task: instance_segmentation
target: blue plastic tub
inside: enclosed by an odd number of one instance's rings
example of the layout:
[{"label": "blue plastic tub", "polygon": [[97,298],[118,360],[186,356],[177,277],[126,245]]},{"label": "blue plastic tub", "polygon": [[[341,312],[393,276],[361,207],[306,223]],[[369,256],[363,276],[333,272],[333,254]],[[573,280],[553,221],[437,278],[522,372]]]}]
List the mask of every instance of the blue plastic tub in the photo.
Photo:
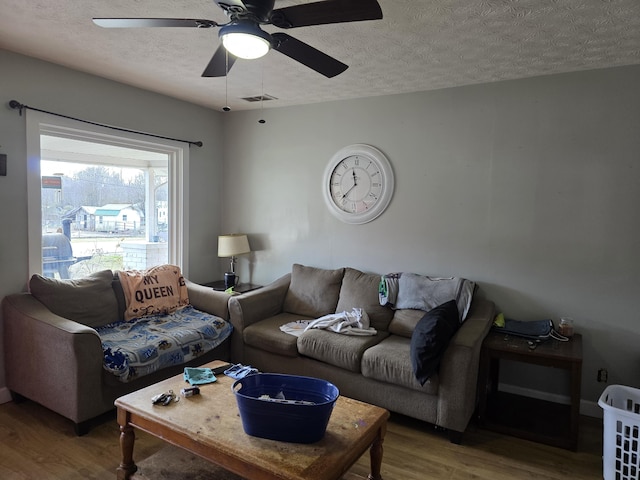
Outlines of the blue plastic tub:
[{"label": "blue plastic tub", "polygon": [[[311,377],[278,374],[258,373],[239,379],[233,384],[232,389],[235,394],[244,430],[248,435],[291,443],[313,443],[323,439],[335,402],[339,395],[338,388],[328,381]],[[263,396],[270,398],[259,398]]]}]

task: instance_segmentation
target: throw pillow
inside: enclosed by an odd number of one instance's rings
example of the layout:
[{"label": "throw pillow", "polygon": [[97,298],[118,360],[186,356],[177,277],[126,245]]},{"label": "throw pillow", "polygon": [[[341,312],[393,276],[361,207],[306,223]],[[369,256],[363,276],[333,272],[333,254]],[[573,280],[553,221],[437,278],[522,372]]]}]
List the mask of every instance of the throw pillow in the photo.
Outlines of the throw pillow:
[{"label": "throw pillow", "polygon": [[362,308],[368,314],[370,321],[370,325],[377,330],[387,330],[390,321],[394,313],[392,309],[388,307],[380,305],[378,298],[378,287],[380,280],[380,275],[362,272],[356,269],[348,267],[345,271],[340,290],[339,299],[335,313],[346,311],[350,311],[354,308]]},{"label": "throw pillow", "polygon": [[423,385],[438,369],[441,358],[449,342],[460,326],[457,306],[454,299],[440,305],[426,313],[416,326],[411,338],[410,349],[411,362],[415,378]]},{"label": "throw pillow", "polygon": [[185,280],[179,267],[175,265],[159,265],[148,269],[144,271],[132,270],[118,272],[126,303],[125,320],[157,314],[166,314],[171,313],[189,304],[188,293]]},{"label": "throw pillow", "polygon": [[330,270],[294,264],[292,270],[290,286],[285,299],[283,309],[286,312],[309,317],[317,318],[331,313],[335,313],[344,272],[344,268]]},{"label": "throw pillow", "polygon": [[49,309],[53,313],[60,316],[94,328],[118,321],[118,310],[116,297],[111,285],[113,274],[111,270],[104,270],[79,279],[67,280],[60,280],[35,274],[30,278],[29,289],[32,295]]}]

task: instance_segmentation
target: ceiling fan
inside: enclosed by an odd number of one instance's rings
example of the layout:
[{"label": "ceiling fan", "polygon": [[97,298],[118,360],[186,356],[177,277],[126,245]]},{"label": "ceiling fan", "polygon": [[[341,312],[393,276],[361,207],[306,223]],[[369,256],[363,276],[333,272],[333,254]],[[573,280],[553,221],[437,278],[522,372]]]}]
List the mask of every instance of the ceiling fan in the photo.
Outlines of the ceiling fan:
[{"label": "ceiling fan", "polygon": [[348,66],[332,57],[301,41],[285,33],[279,32],[269,34],[261,29],[260,25],[271,25],[284,29],[316,25],[382,19],[382,12],[377,0],[327,0],[281,8],[274,10],[274,0],[214,0],[230,19],[227,24],[219,24],[212,20],[200,19],[152,18],[94,18],[93,22],[99,26],[107,28],[168,27],[186,27],[205,28],[220,27],[218,34],[221,42],[203,73],[203,77],[225,77],[237,58],[253,59],[264,56],[271,48],[297,61],[329,78],[336,76],[346,70]]}]

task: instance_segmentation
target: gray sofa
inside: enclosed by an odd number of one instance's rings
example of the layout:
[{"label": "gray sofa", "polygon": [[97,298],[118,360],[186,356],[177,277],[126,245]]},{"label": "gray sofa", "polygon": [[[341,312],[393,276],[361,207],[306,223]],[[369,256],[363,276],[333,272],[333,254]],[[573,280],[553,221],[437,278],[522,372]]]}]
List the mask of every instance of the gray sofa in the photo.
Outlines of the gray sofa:
[{"label": "gray sofa", "polygon": [[[15,399],[26,397],[72,420],[78,435],[88,432],[94,418],[114,409],[114,400],[123,395],[182,372],[185,366],[194,366],[216,359],[229,360],[229,338],[211,351],[186,363],[168,367],[124,383],[103,368],[103,351],[100,338],[94,327],[112,318],[123,319],[122,287],[110,270],[94,274],[88,279],[67,281],[57,291],[53,279],[53,290],[40,287],[37,294],[19,293],[6,296],[2,302],[2,314],[4,325],[4,345],[7,386]],[[227,320],[229,295],[186,281],[190,304],[197,309]],[[66,317],[53,313],[47,305],[57,310],[69,311]],[[30,284],[33,292],[34,281],[32,277]]]},{"label": "gray sofa", "polygon": [[[428,422],[448,430],[452,442],[459,443],[476,406],[479,357],[482,343],[491,326],[495,314],[493,302],[474,295],[466,318],[446,347],[437,372],[423,386],[415,379],[410,358],[410,345],[414,327],[426,312],[412,309],[393,310],[380,304],[378,293],[380,275],[362,272],[352,268],[330,270],[294,265],[291,273],[258,290],[229,298],[230,320],[234,328],[231,339],[231,357],[233,361],[254,366],[263,371],[321,377],[334,383],[343,395],[381,406],[395,412]],[[364,308],[377,332],[375,336],[348,336],[324,330],[308,330],[297,337],[281,331],[279,326],[297,321],[350,310],[354,307]]]}]

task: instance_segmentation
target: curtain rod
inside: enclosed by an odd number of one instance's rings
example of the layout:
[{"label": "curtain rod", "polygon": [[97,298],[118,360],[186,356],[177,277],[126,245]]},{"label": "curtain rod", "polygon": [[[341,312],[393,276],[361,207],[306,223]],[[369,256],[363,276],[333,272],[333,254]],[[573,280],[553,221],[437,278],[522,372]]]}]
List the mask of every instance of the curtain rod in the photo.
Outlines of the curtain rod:
[{"label": "curtain rod", "polygon": [[21,116],[23,109],[29,109],[40,112],[60,117],[93,125],[107,128],[119,131],[143,135],[168,140],[182,142],[200,147],[204,146],[202,141],[192,141],[177,139],[169,137],[157,135],[149,133],[132,130],[94,122],[73,117],[40,109],[23,104],[15,100],[11,100],[8,105],[13,109],[18,109]]}]

